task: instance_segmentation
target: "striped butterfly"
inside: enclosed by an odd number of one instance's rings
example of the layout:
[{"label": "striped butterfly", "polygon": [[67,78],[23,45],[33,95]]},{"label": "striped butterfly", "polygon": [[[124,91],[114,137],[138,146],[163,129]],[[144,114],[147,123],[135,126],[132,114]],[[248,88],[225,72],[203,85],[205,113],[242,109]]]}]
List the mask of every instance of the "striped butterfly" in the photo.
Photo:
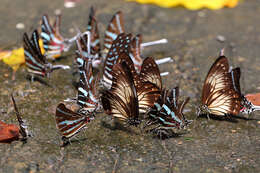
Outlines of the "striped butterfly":
[{"label": "striped butterfly", "polygon": [[90,11],[88,24],[87,29],[88,30],[77,37],[79,38],[76,39],[78,51],[76,51],[76,54],[79,54],[79,51],[82,51],[80,52],[84,59],[91,59],[92,63],[92,66],[96,68],[100,65],[101,61],[101,49],[99,35],[97,22],[95,16],[95,12],[93,7],[91,7]]},{"label": "striped butterfly", "polygon": [[179,93],[179,89],[180,88],[176,87],[170,90],[163,90],[159,98],[154,105],[147,113],[148,117],[147,116],[147,121],[145,125],[145,127],[153,127],[149,129],[156,133],[161,135],[161,133],[166,135],[169,133],[168,129],[172,129],[174,128],[181,129],[187,126],[191,121],[186,119],[183,113],[184,106],[188,103],[189,99],[190,98],[188,98],[183,101],[179,103],[178,101]]},{"label": "striped butterfly", "polygon": [[20,112],[19,112],[14,98],[12,94],[11,96],[12,100],[16,114],[20,129],[19,127],[19,133],[21,134],[22,138],[21,140],[24,141],[26,141],[28,136],[31,136],[28,131],[28,127],[26,123],[22,118]]},{"label": "striped butterfly", "polygon": [[120,63],[125,62],[129,68],[132,74],[134,79],[134,83],[137,91],[137,95],[139,104],[139,111],[140,113],[144,113],[151,107],[152,107],[155,102],[159,96],[160,95],[161,85],[161,78],[160,74],[159,69],[154,60],[150,57],[145,59],[143,64],[142,65],[140,74],[137,73],[134,67],[134,64],[132,60],[128,54],[124,53],[122,53],[117,60],[116,64]]},{"label": "striped butterfly", "polygon": [[257,106],[252,103],[248,98],[241,93],[240,86],[240,77],[241,75],[240,68],[234,68],[236,69],[231,69],[230,71],[231,75],[234,88],[239,94],[241,98],[241,107],[240,112],[245,114],[249,114],[255,111],[256,111],[260,110],[260,106]]},{"label": "striped butterfly", "polygon": [[101,98],[102,103],[104,109],[106,113],[120,120],[129,125],[133,125],[137,126],[140,122],[139,117],[139,110],[137,92],[134,83],[134,79],[130,69],[126,63],[122,62],[121,64],[117,64],[113,66],[113,70],[112,72],[113,76],[113,80],[111,89],[109,90],[103,91]]},{"label": "striped butterfly", "polygon": [[74,112],[67,108],[66,107],[63,103],[61,103],[57,106],[56,111],[56,115],[55,117],[56,121],[56,125],[62,135],[62,140],[65,141],[74,136],[82,130],[92,119],[92,114],[87,115],[87,116],[83,114]]},{"label": "striped butterfly", "polygon": [[125,32],[123,19],[123,15],[121,11],[116,12],[114,15],[109,23],[109,24],[105,32],[104,45],[104,51],[106,54],[111,47],[113,42],[118,36],[120,34]]},{"label": "striped butterfly", "polygon": [[239,113],[241,106],[241,98],[240,94],[233,83],[232,76],[230,72],[229,73],[229,68],[228,59],[224,56],[221,55],[215,62],[211,67],[204,82],[204,83],[201,100],[201,105],[198,109],[198,115],[201,114],[207,114],[207,117],[210,113],[211,114],[219,116],[232,115],[236,115]]},{"label": "striped butterfly", "polygon": [[28,69],[29,73],[37,75],[44,77],[49,77],[49,74],[54,70],[62,68],[63,69],[67,69],[71,68],[69,66],[59,65],[52,65],[51,63],[47,62],[46,58],[41,52],[39,44],[39,36],[37,30],[35,30],[32,34],[31,39],[29,39],[27,33],[24,33],[23,38],[23,42],[24,50],[26,65]]},{"label": "striped butterfly", "polygon": [[[90,52],[93,57],[94,55],[94,59],[100,60],[99,61],[100,64],[101,50],[101,48],[99,36],[98,26],[97,21],[95,17],[95,12],[93,7],[91,7],[89,17],[88,25],[87,27],[87,31],[89,31],[91,36],[90,43],[90,47],[91,51]],[[93,64],[94,66],[96,65],[94,64]]]},{"label": "striped butterfly", "polygon": [[73,42],[74,40],[75,42],[76,37],[71,38],[71,39],[64,39],[60,33],[60,23],[61,15],[57,15],[54,23],[53,26],[51,26],[48,18],[48,15],[43,15],[42,18],[42,22],[41,27],[42,31],[41,33],[41,37],[43,41],[43,46],[45,50],[45,53],[46,57],[52,59],[60,57],[62,52],[67,52],[70,48]]},{"label": "striped butterfly", "polygon": [[124,53],[129,54],[130,50],[131,38],[131,34],[127,34],[123,33],[121,35],[120,33],[114,41],[110,48],[105,60],[103,70],[103,85],[107,88],[109,89],[111,87],[112,83],[112,71],[113,65],[115,65],[117,60],[119,56],[119,54]]},{"label": "striped butterfly", "polygon": [[99,79],[99,77],[94,78],[92,70],[92,63],[87,60],[84,60],[83,62],[83,66],[84,67],[80,68],[80,77],[78,89],[77,104],[81,107],[80,111],[84,111],[92,112],[96,110],[96,109],[100,109],[100,106],[99,101],[97,95],[97,87]]}]

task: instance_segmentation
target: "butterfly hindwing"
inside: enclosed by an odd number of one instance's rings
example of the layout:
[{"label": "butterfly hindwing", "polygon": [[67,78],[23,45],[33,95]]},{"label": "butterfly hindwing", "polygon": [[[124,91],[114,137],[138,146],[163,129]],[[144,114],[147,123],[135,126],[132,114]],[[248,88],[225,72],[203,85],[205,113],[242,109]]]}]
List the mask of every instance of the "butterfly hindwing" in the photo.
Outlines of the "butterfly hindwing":
[{"label": "butterfly hindwing", "polygon": [[35,30],[32,34],[30,41],[27,34],[25,33],[24,32],[23,38],[23,42],[24,50],[26,65],[27,66],[29,71],[35,74],[42,75],[40,76],[45,76],[45,68],[46,58],[42,54],[39,48],[39,38],[37,30]]},{"label": "butterfly hindwing", "polygon": [[79,114],[72,111],[66,108],[66,106],[62,103],[61,103],[57,106],[56,111],[56,123],[57,127],[62,134],[63,138],[67,138],[67,139],[75,135],[90,122],[90,118],[84,115]]}]

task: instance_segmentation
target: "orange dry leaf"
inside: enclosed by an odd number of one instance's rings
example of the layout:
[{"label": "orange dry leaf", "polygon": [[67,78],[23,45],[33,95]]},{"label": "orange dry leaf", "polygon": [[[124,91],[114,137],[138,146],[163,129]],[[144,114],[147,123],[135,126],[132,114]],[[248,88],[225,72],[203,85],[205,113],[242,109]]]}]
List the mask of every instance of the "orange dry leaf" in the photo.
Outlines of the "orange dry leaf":
[{"label": "orange dry leaf", "polygon": [[129,1],[135,1],[140,3],[145,4],[149,3],[158,5],[159,6],[167,8],[172,7],[179,6],[183,6],[188,9],[193,10],[197,10],[203,8],[208,8],[214,10],[219,9],[225,7],[230,7],[230,8],[234,7],[238,4],[238,0],[126,0]]},{"label": "orange dry leaf", "polygon": [[253,105],[257,106],[260,106],[260,93],[257,93],[253,94],[248,94],[244,96],[248,99],[246,100],[249,100]]},{"label": "orange dry leaf", "polygon": [[10,143],[15,140],[18,140],[19,138],[19,131],[20,131],[18,126],[14,124],[7,124],[1,121],[0,122],[0,143]]}]

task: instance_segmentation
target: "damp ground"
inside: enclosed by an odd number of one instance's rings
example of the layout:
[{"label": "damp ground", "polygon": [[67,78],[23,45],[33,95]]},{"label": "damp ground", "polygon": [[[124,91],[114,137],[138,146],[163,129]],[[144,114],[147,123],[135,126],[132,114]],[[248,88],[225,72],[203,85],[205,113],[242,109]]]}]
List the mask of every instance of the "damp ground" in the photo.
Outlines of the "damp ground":
[{"label": "damp ground", "polygon": [[[174,58],[174,62],[159,66],[162,72],[169,71],[170,75],[163,78],[163,84],[167,89],[176,86],[180,87],[182,98],[191,97],[190,101],[185,108],[185,115],[194,122],[185,130],[179,132],[181,136],[164,140],[159,140],[151,135],[142,133],[139,129],[131,129],[115,126],[109,117],[102,113],[96,115],[96,119],[65,148],[60,148],[60,136],[56,128],[54,118],[56,106],[64,99],[74,97],[76,92],[72,84],[74,80],[71,71],[55,71],[47,81],[52,87],[48,87],[37,82],[31,83],[25,78],[26,72],[24,66],[18,70],[15,81],[11,81],[11,69],[6,65],[0,62],[0,119],[8,123],[16,123],[14,111],[10,98],[10,93],[14,93],[19,109],[28,123],[33,135],[25,144],[18,141],[11,144],[0,144],[0,172],[94,172],[98,173],[105,172],[140,173],[149,172],[217,172],[260,172],[260,113],[249,115],[241,115],[233,121],[208,120],[207,118],[197,118],[195,107],[199,105],[203,81],[208,70],[217,57],[220,49],[225,48],[225,54],[233,67],[240,66],[242,71],[241,86],[243,93],[249,93],[258,92],[260,88],[260,36],[259,15],[260,11],[259,0],[242,1],[235,9],[223,9],[215,11],[205,10],[191,11],[181,8],[165,9],[150,5],[142,5],[115,0],[81,1],[76,8],[65,9],[61,0],[53,1],[49,0],[39,1],[2,0],[0,8],[1,19],[0,42],[0,48],[12,48],[22,46],[22,32],[31,33],[34,28],[39,28],[41,16],[46,13],[54,17],[54,11],[58,9],[62,10],[62,34],[67,37],[75,35],[74,25],[78,26],[81,30],[85,30],[87,24],[89,9],[92,4],[97,10],[97,18],[99,22],[99,28],[102,37],[107,24],[114,13],[119,10],[123,11],[127,32],[142,33],[144,42],[163,38],[167,38],[169,43],[165,45],[148,47],[143,50],[143,55],[158,58],[170,56]],[[55,63],[60,63],[72,65],[74,55],[73,50]],[[16,29],[16,23],[24,23],[25,29],[20,30]]]}]

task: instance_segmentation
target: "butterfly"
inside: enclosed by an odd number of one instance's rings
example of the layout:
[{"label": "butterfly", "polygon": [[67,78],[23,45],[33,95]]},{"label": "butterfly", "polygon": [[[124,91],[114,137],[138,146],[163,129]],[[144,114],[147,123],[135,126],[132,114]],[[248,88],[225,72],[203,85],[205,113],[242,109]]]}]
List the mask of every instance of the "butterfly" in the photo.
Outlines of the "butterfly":
[{"label": "butterfly", "polygon": [[124,53],[129,54],[130,50],[131,38],[131,34],[120,33],[117,37],[113,42],[113,43],[110,48],[105,60],[103,70],[103,82],[102,82],[105,87],[109,89],[111,87],[112,83],[112,71],[113,65],[115,65],[117,60],[119,56],[119,54]]},{"label": "butterfly", "polygon": [[43,46],[46,52],[45,51],[45,55],[47,58],[54,59],[60,57],[62,52],[67,52],[70,48],[73,42],[74,40],[75,42],[76,37],[71,38],[71,39],[64,39],[60,33],[60,29],[61,15],[57,15],[54,23],[53,26],[51,26],[48,18],[48,15],[43,15],[42,18],[41,31],[42,29],[41,36],[41,37],[43,41]]},{"label": "butterfly", "polygon": [[133,125],[137,126],[140,122],[139,115],[139,107],[137,93],[134,83],[134,79],[132,74],[128,66],[125,62],[120,63],[122,64],[117,64],[113,66],[112,73],[113,79],[112,86],[110,90],[103,91],[102,94],[101,99],[103,107],[106,113],[122,121],[126,124],[129,125]]},{"label": "butterfly", "polygon": [[74,136],[82,130],[93,118],[93,114],[88,114],[87,116],[83,114],[74,112],[67,108],[66,107],[63,103],[61,103],[57,106],[56,111],[56,117],[55,115],[56,124],[57,128],[58,128],[62,135],[62,140],[66,142],[69,139]]},{"label": "butterfly", "polygon": [[28,69],[29,73],[37,75],[44,77],[49,77],[50,73],[54,70],[62,68],[63,69],[67,69],[71,68],[69,66],[59,65],[53,65],[47,61],[46,57],[42,54],[40,49],[39,42],[39,36],[37,30],[35,30],[32,34],[31,39],[29,39],[27,33],[24,33],[23,38],[23,42],[25,58],[26,65]]},{"label": "butterfly", "polygon": [[204,83],[201,100],[201,105],[198,109],[198,115],[201,114],[213,114],[217,116],[233,115],[237,115],[239,113],[241,106],[241,95],[239,92],[240,88],[238,89],[234,83],[238,80],[232,80],[232,73],[229,72],[229,67],[228,60],[225,56],[221,55],[215,62],[211,67],[204,82]]},{"label": "butterfly", "polygon": [[90,10],[89,19],[87,29],[87,31],[89,31],[91,36],[90,43],[90,52],[92,56],[95,61],[96,62],[92,63],[94,67],[97,67],[101,62],[100,57],[101,59],[101,48],[99,36],[98,26],[97,21],[95,17],[95,11],[93,7],[91,7]]},{"label": "butterfly", "polygon": [[124,26],[123,15],[121,11],[119,11],[115,13],[109,23],[105,32],[104,45],[104,51],[106,54],[111,47],[113,42],[118,36],[120,34],[125,32]]},{"label": "butterfly", "polygon": [[83,66],[84,67],[80,68],[80,78],[79,82],[77,100],[77,104],[81,107],[80,111],[85,111],[92,112],[96,110],[96,109],[100,109],[99,99],[98,99],[97,95],[97,91],[99,79],[99,76],[95,78],[94,79],[92,68],[92,63],[87,60],[84,60],[83,62]]},{"label": "butterfly", "polygon": [[162,133],[166,135],[170,132],[166,131],[169,129],[178,128],[176,129],[181,129],[185,127],[189,124],[191,123],[191,121],[186,119],[183,113],[184,106],[188,103],[189,99],[189,98],[186,99],[180,103],[178,102],[179,92],[179,87],[176,87],[170,90],[162,90],[161,94],[159,98],[154,105],[147,113],[148,117],[146,118],[147,120],[145,126],[145,128],[151,126],[153,127],[149,130],[155,132],[161,136],[161,132]]},{"label": "butterfly", "polygon": [[249,114],[255,111],[260,110],[260,106],[255,105],[250,101],[251,100],[246,97],[248,96],[243,96],[245,95],[241,93],[240,86],[240,79],[241,73],[240,68],[236,68],[232,69],[231,67],[230,72],[231,75],[234,88],[239,94],[241,98],[241,107],[240,112],[242,113]]},{"label": "butterfly", "polygon": [[21,141],[22,139],[22,141],[26,141],[28,136],[32,136],[29,133],[27,124],[26,123],[22,118],[20,112],[19,112],[14,98],[12,94],[11,96],[12,100],[16,114],[19,125],[19,131],[22,137]]}]

